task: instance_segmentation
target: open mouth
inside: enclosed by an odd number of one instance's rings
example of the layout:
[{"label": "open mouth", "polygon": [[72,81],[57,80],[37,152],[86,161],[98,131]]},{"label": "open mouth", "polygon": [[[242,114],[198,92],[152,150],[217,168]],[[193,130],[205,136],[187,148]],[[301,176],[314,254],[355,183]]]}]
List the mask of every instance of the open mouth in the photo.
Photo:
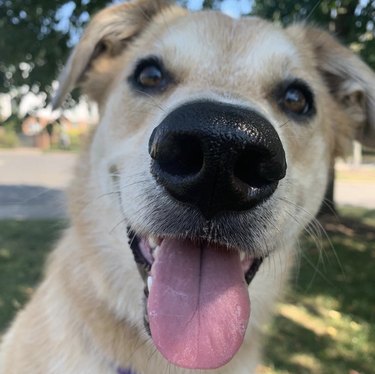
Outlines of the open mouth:
[{"label": "open mouth", "polygon": [[212,369],[220,367],[230,361],[242,344],[250,316],[250,304],[248,286],[262,263],[262,259],[250,256],[241,251],[202,240],[184,239],[151,236],[145,237],[137,236],[129,227],[128,232],[130,246],[142,277],[146,283],[145,290],[146,301],[145,326],[158,350],[170,362],[178,366],[191,369]]}]

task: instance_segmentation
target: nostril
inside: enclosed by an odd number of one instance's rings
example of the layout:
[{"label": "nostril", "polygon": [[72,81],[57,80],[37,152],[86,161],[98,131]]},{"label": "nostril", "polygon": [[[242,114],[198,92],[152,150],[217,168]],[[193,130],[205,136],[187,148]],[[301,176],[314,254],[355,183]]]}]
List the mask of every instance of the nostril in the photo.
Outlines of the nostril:
[{"label": "nostril", "polygon": [[186,134],[171,133],[173,134],[167,134],[160,144],[156,144],[156,149],[151,154],[154,159],[158,162],[160,168],[165,172],[171,175],[184,177],[197,174],[202,169],[204,160],[203,151],[200,142],[196,137]]},{"label": "nostril", "polygon": [[251,187],[260,188],[264,186],[270,184],[268,180],[264,178],[263,174],[261,171],[261,165],[263,165],[269,157],[268,152],[256,149],[246,149],[238,158],[234,166],[234,176],[246,184]]}]

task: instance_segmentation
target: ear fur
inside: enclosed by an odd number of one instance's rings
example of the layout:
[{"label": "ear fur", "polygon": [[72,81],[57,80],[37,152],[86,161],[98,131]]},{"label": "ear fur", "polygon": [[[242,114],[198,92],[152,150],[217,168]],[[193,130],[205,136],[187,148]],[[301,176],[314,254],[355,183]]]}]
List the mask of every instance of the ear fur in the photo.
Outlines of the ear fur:
[{"label": "ear fur", "polygon": [[375,74],[363,61],[350,50],[342,45],[329,33],[316,28],[303,26],[303,30],[306,41],[312,44],[317,61],[319,69],[333,97],[343,110],[351,123],[356,128],[355,137],[366,146],[375,147]]},{"label": "ear fur", "polygon": [[136,0],[129,3],[125,3],[109,7],[96,14],[87,27],[80,41],[71,54],[66,65],[59,78],[59,87],[52,101],[52,105],[54,109],[60,106],[69,92],[78,85],[82,86],[83,90],[87,94],[100,105],[106,95],[106,90],[121,67],[119,58],[126,47],[147,25],[155,15],[174,2],[169,0]]}]

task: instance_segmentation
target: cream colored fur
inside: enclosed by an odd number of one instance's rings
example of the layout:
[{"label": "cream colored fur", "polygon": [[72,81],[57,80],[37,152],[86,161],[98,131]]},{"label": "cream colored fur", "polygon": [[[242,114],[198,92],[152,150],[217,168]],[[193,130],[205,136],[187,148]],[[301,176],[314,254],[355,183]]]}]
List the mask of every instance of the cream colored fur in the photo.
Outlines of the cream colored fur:
[{"label": "cream colored fur", "polygon": [[[250,218],[260,254],[270,253],[249,288],[252,304],[252,313],[244,344],[232,361],[225,366],[209,373],[246,374],[253,373],[261,358],[262,328],[269,321],[275,301],[280,297],[294,261],[299,233],[316,215],[324,195],[330,166],[334,157],[345,152],[354,136],[369,145],[375,145],[375,78],[373,72],[353,54],[325,32],[300,24],[283,29],[257,18],[232,19],[216,12],[202,12],[194,14],[161,0],[140,0],[107,8],[94,17],[70,58],[60,80],[60,88],[55,99],[55,105],[60,105],[70,90],[77,85],[100,105],[100,122],[78,164],[74,181],[69,193],[71,225],[50,257],[44,279],[27,305],[18,315],[3,339],[0,352],[0,374],[115,374],[117,367],[132,367],[138,374],[187,373],[191,372],[169,365],[156,350],[143,328],[143,284],[127,242],[126,229],[128,224],[141,233],[158,232],[151,217],[156,205],[163,208],[166,215],[174,209],[181,210],[181,224],[190,224],[183,221],[183,208],[175,206],[156,184],[149,171],[148,139],[154,127],[174,108],[195,98],[208,98],[223,102],[248,106],[263,114],[275,127],[284,146],[288,165],[287,174],[272,197],[255,211],[247,213],[237,223],[233,236],[244,239]],[[290,76],[297,76],[306,80],[315,92],[317,114],[310,122],[302,125],[294,122],[280,111],[270,95],[271,88],[278,82]],[[149,55],[161,56],[167,68],[176,75],[174,86],[157,96],[142,95],[132,90],[127,80],[137,60]]]}]

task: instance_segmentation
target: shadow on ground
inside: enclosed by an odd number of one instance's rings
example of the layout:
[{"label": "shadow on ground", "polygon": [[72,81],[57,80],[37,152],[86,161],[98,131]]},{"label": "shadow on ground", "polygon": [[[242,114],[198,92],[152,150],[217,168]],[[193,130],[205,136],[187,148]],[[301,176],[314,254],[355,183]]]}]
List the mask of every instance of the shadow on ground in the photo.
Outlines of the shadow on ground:
[{"label": "shadow on ground", "polygon": [[0,219],[55,219],[66,218],[66,212],[65,208],[66,202],[65,193],[61,190],[48,188],[40,186],[18,185],[0,185]]},{"label": "shadow on ground", "polygon": [[[323,234],[319,239],[307,237],[301,247],[301,256],[300,265],[296,272],[292,287],[285,301],[279,307],[279,313],[270,330],[266,349],[267,365],[264,373],[289,373],[314,374],[327,373],[336,374],[342,373],[353,374],[373,372],[375,365],[375,291],[373,283],[375,252],[375,210],[346,208],[340,218],[323,219],[322,224],[329,238]],[[321,244],[321,248],[317,248],[317,239]]]}]

